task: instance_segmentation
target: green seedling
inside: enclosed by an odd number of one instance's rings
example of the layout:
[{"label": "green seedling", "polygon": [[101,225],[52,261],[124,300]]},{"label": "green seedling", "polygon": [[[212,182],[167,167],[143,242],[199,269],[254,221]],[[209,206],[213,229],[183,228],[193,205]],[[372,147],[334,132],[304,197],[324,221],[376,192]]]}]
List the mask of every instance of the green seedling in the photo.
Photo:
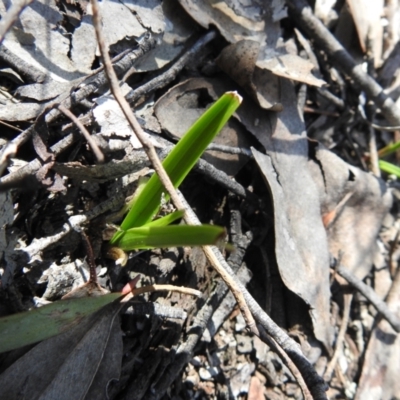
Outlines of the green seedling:
[{"label": "green seedling", "polygon": [[[158,247],[185,246],[194,246],[214,244],[224,233],[224,228],[206,225],[199,226],[169,225],[173,222],[182,217],[183,213],[179,211],[158,219],[155,219],[160,208],[162,196],[165,190],[157,174],[154,174],[145,185],[134,199],[132,207],[119,228],[109,243],[124,250],[146,249]],[[175,188],[179,186],[209,145],[241,103],[241,97],[235,92],[227,92],[206,111],[194,124],[180,140],[162,163]]]},{"label": "green seedling", "polygon": [[387,162],[383,160],[379,160],[379,166],[381,170],[389,174],[394,175],[398,178],[400,178],[400,168],[397,166],[391,163]]},{"label": "green seedling", "polygon": [[[400,168],[393,164],[389,162],[381,160],[379,160],[379,166],[382,171],[396,176],[400,179]],[[392,143],[379,150],[378,153],[379,158],[382,158],[394,153],[400,149],[400,141],[399,141],[395,143]]]},{"label": "green seedling", "polygon": [[399,141],[395,143],[392,143],[386,146],[378,151],[378,156],[381,158],[385,157],[399,150],[400,148],[400,141]]}]

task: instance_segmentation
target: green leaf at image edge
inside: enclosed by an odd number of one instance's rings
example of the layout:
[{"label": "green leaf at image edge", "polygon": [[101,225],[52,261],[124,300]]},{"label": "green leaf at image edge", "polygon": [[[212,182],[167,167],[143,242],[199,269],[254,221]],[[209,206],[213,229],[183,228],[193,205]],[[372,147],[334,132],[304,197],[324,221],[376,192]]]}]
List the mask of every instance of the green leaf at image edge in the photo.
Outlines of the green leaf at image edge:
[{"label": "green leaf at image edge", "polygon": [[397,166],[391,163],[381,160],[379,160],[379,166],[381,170],[389,174],[391,174],[397,176],[399,179],[400,177],[400,167]]},{"label": "green leaf at image edge", "polygon": [[44,340],[64,332],[77,324],[85,317],[97,311],[106,305],[121,297],[121,293],[111,293],[97,297],[88,297],[57,301],[51,304],[25,312],[15,314],[0,318],[0,353],[8,351]]},{"label": "green leaf at image edge", "polygon": [[[176,145],[164,161],[163,165],[172,182],[174,187],[178,187],[209,145],[241,103],[241,97],[235,92],[227,92],[205,112],[194,124]],[[125,231],[131,228],[143,226],[151,220],[157,212],[160,206],[161,195],[165,191],[157,174],[154,174],[139,195],[121,225],[121,230]],[[118,233],[111,239],[110,243],[118,246],[121,235]]]}]

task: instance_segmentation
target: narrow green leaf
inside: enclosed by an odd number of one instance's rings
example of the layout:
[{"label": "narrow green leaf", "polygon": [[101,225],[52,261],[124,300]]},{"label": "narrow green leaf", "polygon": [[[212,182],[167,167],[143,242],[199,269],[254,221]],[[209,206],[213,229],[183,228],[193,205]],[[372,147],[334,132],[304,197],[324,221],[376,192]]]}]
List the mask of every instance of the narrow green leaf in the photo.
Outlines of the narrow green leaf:
[{"label": "narrow green leaf", "polygon": [[399,179],[400,177],[400,168],[397,166],[391,163],[381,160],[379,160],[379,166],[381,170],[389,174],[391,174],[397,176]]},{"label": "narrow green leaf", "polygon": [[95,297],[89,297],[58,301],[30,311],[16,314],[0,318],[0,353],[38,342],[61,333],[69,329],[80,322],[83,317],[93,313],[108,304],[121,297],[121,293],[111,293],[103,296]]},{"label": "narrow green leaf", "polygon": [[172,212],[172,213],[165,216],[152,221],[144,225],[144,227],[153,227],[160,226],[158,227],[170,225],[172,223],[183,217],[185,211],[181,210],[177,210],[179,211]]},{"label": "narrow green leaf", "polygon": [[198,246],[215,244],[218,240],[224,236],[225,230],[221,227],[210,225],[191,226],[183,225],[161,226],[146,226],[123,231],[118,241],[118,247],[126,251],[138,249],[145,249],[181,246]]},{"label": "narrow green leaf", "polygon": [[[241,103],[241,97],[235,92],[227,92],[202,115],[176,145],[164,161],[163,165],[175,187],[178,187],[198,160],[205,150],[222,128]],[[164,189],[157,174],[154,174],[139,195],[121,225],[121,229],[125,231],[131,228],[143,226],[151,220],[157,212],[160,206],[161,196]],[[111,244],[117,245],[121,234],[116,234],[111,240]]]},{"label": "narrow green leaf", "polygon": [[395,143],[392,143],[386,146],[378,151],[378,155],[381,159],[381,157],[385,157],[395,152],[400,149],[400,141],[399,141]]}]

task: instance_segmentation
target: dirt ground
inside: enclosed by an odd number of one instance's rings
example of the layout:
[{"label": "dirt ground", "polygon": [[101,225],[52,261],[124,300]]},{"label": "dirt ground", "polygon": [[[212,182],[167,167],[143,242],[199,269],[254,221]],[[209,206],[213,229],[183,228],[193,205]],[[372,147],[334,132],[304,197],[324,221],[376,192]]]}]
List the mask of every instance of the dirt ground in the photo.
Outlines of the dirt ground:
[{"label": "dirt ground", "polygon": [[[399,270],[400,194],[397,143],[400,139],[399,70],[400,6],[397,1],[340,0],[307,2],[303,0],[246,1],[140,0],[102,1],[99,5],[101,25],[95,25],[96,0],[23,0],[14,3],[0,2],[0,399],[273,399],[400,399],[400,274]],[[102,31],[122,92],[147,139],[161,160],[208,107],[226,92],[236,91],[244,101],[179,188],[187,211],[201,222],[225,227],[225,238],[212,247],[179,247],[127,252],[126,266],[109,246],[110,224],[121,224],[124,206],[142,179],[154,171],[135,128],[127,121],[109,87],[109,75],[96,34]],[[201,291],[199,296],[172,290],[150,291],[127,300],[126,284],[135,281],[137,288],[154,285],[172,285]],[[176,204],[164,198],[161,213],[174,211]]]}]

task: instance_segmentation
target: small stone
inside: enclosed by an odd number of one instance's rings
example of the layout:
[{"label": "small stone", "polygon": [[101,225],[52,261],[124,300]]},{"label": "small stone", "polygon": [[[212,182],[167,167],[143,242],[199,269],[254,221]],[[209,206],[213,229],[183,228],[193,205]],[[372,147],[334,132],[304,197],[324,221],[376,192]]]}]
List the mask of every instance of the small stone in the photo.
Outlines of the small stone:
[{"label": "small stone", "polygon": [[237,334],[236,336],[237,346],[237,350],[239,354],[247,354],[252,352],[253,348],[253,342],[251,337],[244,335]]},{"label": "small stone", "polygon": [[212,379],[212,376],[209,370],[205,368],[200,368],[199,371],[199,375],[201,379],[207,381]]},{"label": "small stone", "polygon": [[243,314],[238,314],[238,316],[236,318],[235,328],[235,332],[242,332],[246,327],[246,323],[242,315]]},{"label": "small stone", "polygon": [[199,374],[201,379],[205,381],[212,380],[214,376],[215,376],[218,374],[218,370],[216,367],[212,367],[208,368],[207,369],[202,367],[202,368],[199,369]]},{"label": "small stone", "polygon": [[201,359],[197,356],[196,356],[192,358],[190,362],[193,366],[200,367],[198,366],[202,365]]}]

